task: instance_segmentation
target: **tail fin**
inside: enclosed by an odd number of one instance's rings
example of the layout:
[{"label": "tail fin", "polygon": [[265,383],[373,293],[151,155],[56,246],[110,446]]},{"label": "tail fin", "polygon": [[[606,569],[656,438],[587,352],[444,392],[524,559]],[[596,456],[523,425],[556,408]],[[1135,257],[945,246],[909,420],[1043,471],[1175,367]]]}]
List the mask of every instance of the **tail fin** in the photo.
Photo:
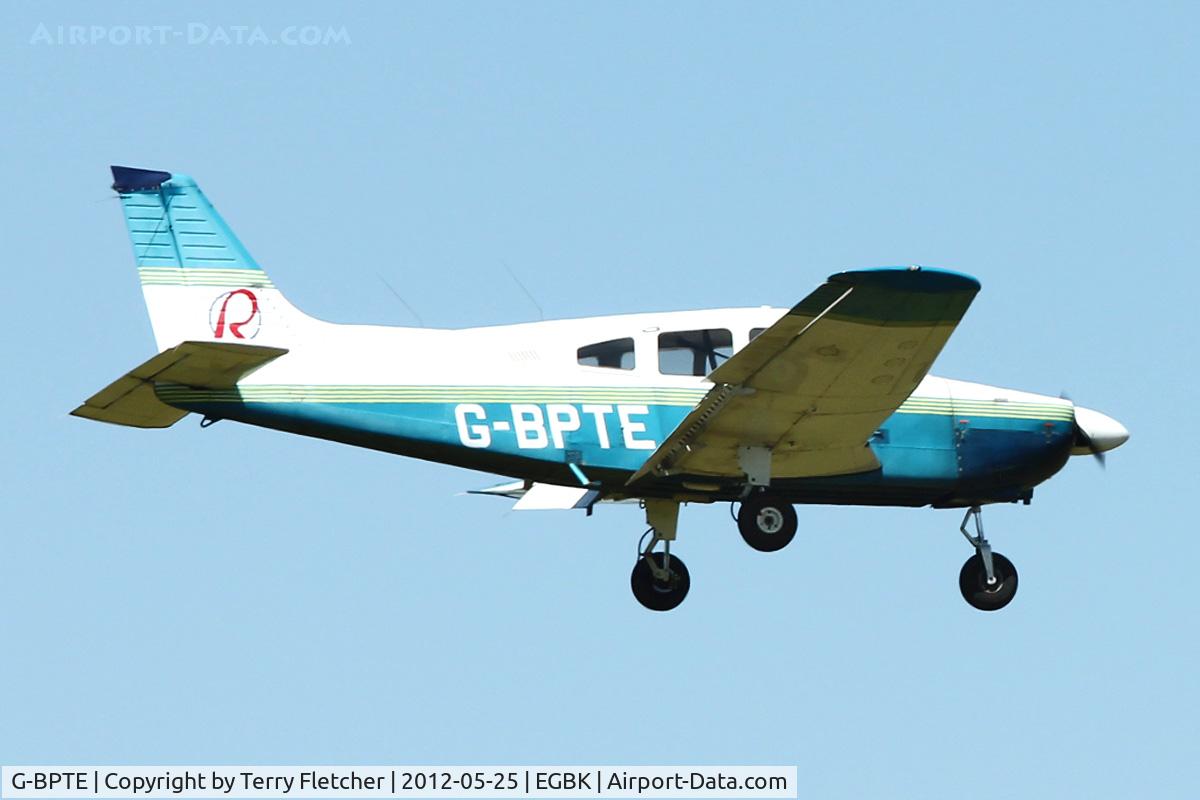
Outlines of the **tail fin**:
[{"label": "tail fin", "polygon": [[168,172],[113,166],[113,188],[120,197],[155,338],[160,352],[185,341],[237,341],[286,346],[294,334],[293,325],[306,318],[286,300],[214,208],[191,177]]}]

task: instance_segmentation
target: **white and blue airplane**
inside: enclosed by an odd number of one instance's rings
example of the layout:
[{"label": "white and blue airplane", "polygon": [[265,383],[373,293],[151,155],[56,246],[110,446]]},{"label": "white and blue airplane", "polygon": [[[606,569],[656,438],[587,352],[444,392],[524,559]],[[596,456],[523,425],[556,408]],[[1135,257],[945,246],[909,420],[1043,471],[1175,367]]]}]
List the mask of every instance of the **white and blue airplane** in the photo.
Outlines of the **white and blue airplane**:
[{"label": "white and blue airplane", "polygon": [[762,307],[633,314],[457,330],[332,324],[307,316],[287,301],[189,176],[160,171],[112,167],[159,352],[72,411],[78,417],[143,428],[169,427],[190,413],[202,415],[202,425],[225,419],[503,475],[512,480],[480,493],[516,498],[516,509],[587,509],[599,502],[639,502],[648,519],[630,581],[637,601],[653,611],[674,609],[690,590],[689,570],[672,550],[681,503],[736,502],[738,530],[752,549],[775,552],[791,542],[799,526],[793,503],[967,508],[960,530],[976,551],[959,573],[962,596],[978,610],[998,610],[1012,601],[1018,572],[984,537],[980,507],[989,503],[1030,501],[1035,487],[1059,471],[1071,455],[1101,454],[1126,442],[1129,434],[1118,421],[1060,398],[935,377],[928,370],[981,287],[975,277],[922,266],[839,272],[790,309]]}]

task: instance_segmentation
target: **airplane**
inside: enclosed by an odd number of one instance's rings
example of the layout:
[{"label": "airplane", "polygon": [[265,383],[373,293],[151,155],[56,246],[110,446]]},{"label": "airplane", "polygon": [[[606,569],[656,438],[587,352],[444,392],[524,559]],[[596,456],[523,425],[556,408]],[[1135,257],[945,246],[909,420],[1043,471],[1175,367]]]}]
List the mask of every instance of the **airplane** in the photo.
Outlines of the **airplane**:
[{"label": "airplane", "polygon": [[648,610],[677,608],[691,588],[687,565],[674,553],[680,504],[730,502],[743,540],[756,551],[776,552],[792,541],[799,527],[795,503],[967,509],[958,530],[975,551],[959,572],[960,593],[973,608],[991,612],[1009,605],[1017,590],[1018,571],[983,535],[982,506],[995,503],[1030,503],[1034,488],[1058,472],[1073,454],[1102,457],[1130,437],[1119,421],[1066,399],[932,376],[930,367],[981,287],[970,275],[920,265],[839,271],[791,308],[738,308],[631,314],[461,329],[332,324],[306,315],[288,302],[190,177],[164,171],[112,166],[113,188],[120,197],[158,353],[72,410],[74,416],[138,428],[166,428],[194,412],[205,426],[228,420],[506,476],[510,480],[477,493],[516,499],[515,509],[584,509],[589,516],[597,503],[637,502],[648,521],[629,580],[634,596]]}]

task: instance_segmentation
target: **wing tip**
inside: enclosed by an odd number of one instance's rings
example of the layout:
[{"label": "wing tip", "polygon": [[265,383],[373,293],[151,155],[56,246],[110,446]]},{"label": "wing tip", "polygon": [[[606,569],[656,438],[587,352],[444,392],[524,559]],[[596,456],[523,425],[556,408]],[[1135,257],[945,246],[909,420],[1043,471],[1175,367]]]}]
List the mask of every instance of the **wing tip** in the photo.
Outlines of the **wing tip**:
[{"label": "wing tip", "polygon": [[977,292],[981,289],[980,281],[971,275],[946,269],[914,265],[903,267],[884,267],[840,272],[829,277],[829,282],[851,285],[873,285],[896,290],[934,293]]}]

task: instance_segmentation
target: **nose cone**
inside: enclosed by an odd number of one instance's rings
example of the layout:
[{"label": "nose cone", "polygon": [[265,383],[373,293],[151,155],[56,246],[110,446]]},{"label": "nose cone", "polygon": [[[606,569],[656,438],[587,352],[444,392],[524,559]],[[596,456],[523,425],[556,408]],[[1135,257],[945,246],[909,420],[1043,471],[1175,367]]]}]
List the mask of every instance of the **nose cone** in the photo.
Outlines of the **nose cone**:
[{"label": "nose cone", "polygon": [[1083,455],[1112,450],[1129,440],[1129,432],[1123,425],[1114,419],[1097,411],[1077,406],[1075,410],[1075,419],[1076,425],[1082,435],[1071,452],[1076,455]]}]

